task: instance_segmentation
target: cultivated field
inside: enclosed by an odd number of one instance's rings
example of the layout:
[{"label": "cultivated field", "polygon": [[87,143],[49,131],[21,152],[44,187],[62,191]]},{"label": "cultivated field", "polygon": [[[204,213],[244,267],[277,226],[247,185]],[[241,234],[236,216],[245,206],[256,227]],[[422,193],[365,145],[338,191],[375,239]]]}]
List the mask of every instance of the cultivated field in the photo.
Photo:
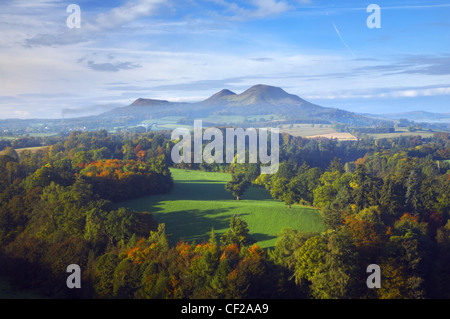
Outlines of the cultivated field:
[{"label": "cultivated field", "polygon": [[356,140],[356,137],[349,133],[345,133],[337,132],[331,125],[323,124],[286,124],[280,129],[280,133],[286,133],[298,137],[312,138],[323,137],[332,139],[345,140]]},{"label": "cultivated field", "polygon": [[[20,148],[15,149],[15,151],[19,154],[24,151],[27,150],[28,150],[33,153],[37,152],[37,151],[45,149],[49,147],[50,146],[38,146],[36,147]],[[3,155],[3,152],[5,151],[0,151],[0,155]]]},{"label": "cultivated field", "polygon": [[18,153],[20,153],[26,150],[28,150],[32,153],[34,153],[40,150],[43,150],[49,148],[49,146],[39,146],[35,147],[21,148],[19,148],[14,150]]},{"label": "cultivated field", "polygon": [[357,137],[349,133],[345,132],[335,132],[333,133],[323,134],[310,136],[306,136],[306,138],[316,138],[320,137],[332,139],[343,140],[357,140]]},{"label": "cultivated field", "polygon": [[319,212],[311,208],[295,206],[289,209],[284,203],[274,201],[265,189],[251,187],[238,202],[231,194],[225,191],[224,185],[230,179],[230,174],[172,169],[175,186],[170,194],[158,196],[150,196],[122,202],[117,204],[139,211],[147,211],[152,213],[158,222],[166,224],[166,232],[171,235],[171,242],[175,243],[182,239],[189,242],[195,241],[200,242],[208,239],[210,232],[213,227],[218,238],[229,228],[229,222],[232,215],[236,214],[247,221],[251,235],[262,248],[274,247],[279,232],[284,228],[300,229],[305,232],[319,232],[324,229]]},{"label": "cultivated field", "polygon": [[424,138],[432,137],[434,133],[429,131],[420,131],[410,132],[406,130],[397,130],[396,132],[390,133],[369,134],[366,135],[372,136],[375,139],[392,138],[396,138],[402,136],[420,136]]}]

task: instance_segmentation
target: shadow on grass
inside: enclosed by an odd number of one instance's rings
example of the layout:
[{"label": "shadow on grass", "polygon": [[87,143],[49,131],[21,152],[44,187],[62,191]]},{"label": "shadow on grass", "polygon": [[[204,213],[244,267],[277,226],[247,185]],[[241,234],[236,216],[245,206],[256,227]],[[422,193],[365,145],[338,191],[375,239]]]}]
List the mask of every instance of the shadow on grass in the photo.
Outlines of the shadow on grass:
[{"label": "shadow on grass", "polygon": [[277,238],[277,236],[270,235],[261,233],[250,233],[250,237],[256,241],[256,242],[260,242]]},{"label": "shadow on grass", "polygon": [[[212,228],[214,228],[217,240],[220,241],[221,235],[229,229],[231,217],[234,213],[232,208],[226,209],[204,210],[196,209],[172,212],[169,214],[160,214],[155,216],[158,222],[166,224],[166,232],[170,240],[170,244],[176,244],[181,241],[201,243],[209,240]],[[260,233],[250,233],[251,238],[258,242],[266,241],[276,238],[276,236]],[[243,217],[249,214],[243,214],[241,212],[238,216]]]},{"label": "shadow on grass", "polygon": [[[172,197],[176,200],[225,200],[234,199],[233,195],[225,190],[226,182],[214,182],[203,180],[197,180],[193,181],[176,181],[172,192],[168,195]],[[265,200],[272,199],[268,191],[263,188],[250,186],[241,199],[254,200]]]},{"label": "shadow on grass", "polygon": [[[184,201],[188,200],[199,201],[232,201],[236,200],[233,195],[225,190],[225,183],[202,181],[196,182],[176,182],[170,193],[161,195],[154,195],[142,197],[118,203],[118,206],[130,206],[138,210],[146,210],[155,213],[159,212],[162,209],[158,207],[161,202],[168,201]],[[259,200],[257,201],[273,200],[266,189],[257,187],[251,187],[241,196],[241,200]]]},{"label": "shadow on grass", "polygon": [[229,200],[233,196],[225,190],[225,183],[221,182],[199,181],[180,182],[176,181],[172,192],[166,197],[171,200]]},{"label": "shadow on grass", "polygon": [[[220,209],[203,211],[195,209],[193,210],[179,211],[168,214],[162,214],[157,216],[158,222],[166,224],[166,232],[169,238],[170,243],[174,245],[181,241],[201,243],[209,240],[212,228],[214,228],[216,239],[220,242],[221,235],[228,230],[231,217],[234,214],[232,209]],[[250,233],[250,237],[257,242],[267,241],[276,238],[276,236],[260,233]],[[242,217],[249,214],[241,214],[238,216]]]},{"label": "shadow on grass", "polygon": [[[137,211],[145,211],[150,212],[158,223],[164,223],[166,226],[166,232],[170,239],[171,244],[175,244],[182,240],[189,242],[195,241],[198,242],[207,241],[210,235],[211,229],[214,228],[218,241],[223,233],[229,229],[229,222],[235,210],[241,206],[232,194],[224,189],[226,182],[222,181],[213,181],[205,179],[193,179],[191,180],[176,180],[173,189],[169,194],[149,196],[139,198],[119,203],[119,206],[123,206],[128,207]],[[273,200],[266,189],[257,187],[250,187],[241,198],[244,201],[258,201]],[[276,237],[260,233],[250,235],[258,242],[272,239]],[[218,205],[214,204],[215,201],[227,201],[226,207],[216,208]],[[194,204],[195,207],[186,207],[188,204],[182,201],[199,201],[198,205]],[[167,202],[171,202],[169,211],[167,211]],[[240,216],[249,215],[240,213]]]},{"label": "shadow on grass", "polygon": [[180,241],[185,241],[190,242],[195,241],[198,243],[208,240],[211,232],[211,229],[214,228],[216,234],[216,238],[219,240],[221,234],[229,228],[230,219],[233,214],[232,209],[224,209],[204,210],[195,209],[191,210],[176,211],[168,214],[159,214],[154,217],[158,222],[166,224],[166,232],[169,237],[172,244],[176,244]]}]

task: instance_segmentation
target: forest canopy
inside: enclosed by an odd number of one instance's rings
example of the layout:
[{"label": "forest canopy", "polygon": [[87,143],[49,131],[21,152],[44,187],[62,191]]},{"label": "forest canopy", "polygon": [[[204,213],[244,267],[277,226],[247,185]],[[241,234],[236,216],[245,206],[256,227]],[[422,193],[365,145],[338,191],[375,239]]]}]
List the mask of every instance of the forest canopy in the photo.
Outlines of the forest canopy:
[{"label": "forest canopy", "polygon": [[[280,136],[280,164],[278,172],[272,175],[260,175],[259,163],[226,165],[216,163],[174,164],[169,155],[174,143],[167,132],[110,134],[105,131],[93,132],[77,132],[40,140],[46,147],[33,152],[25,149],[19,152],[5,144],[0,160],[0,274],[9,278],[20,287],[38,289],[42,295],[63,298],[385,298],[450,298],[450,272],[450,138],[448,133],[435,133],[431,138],[407,137],[375,140],[364,136],[355,141],[341,141],[326,139],[305,139],[284,134]],[[117,205],[121,200],[167,193],[173,189],[170,167],[226,172],[232,176],[226,189],[242,199],[250,185],[266,189],[275,200],[282,201],[289,207],[296,205],[312,206],[320,211],[326,230],[320,233],[306,233],[288,228],[281,231],[275,247],[264,250],[256,244],[244,219],[233,215],[229,230],[219,238],[212,228],[209,240],[199,243],[180,241],[174,244],[168,238],[164,224],[158,224],[150,212],[137,212]],[[83,290],[67,290],[65,266],[76,263],[83,269]],[[379,265],[383,273],[383,283],[380,289],[368,289],[366,285],[366,268],[370,263]]]}]

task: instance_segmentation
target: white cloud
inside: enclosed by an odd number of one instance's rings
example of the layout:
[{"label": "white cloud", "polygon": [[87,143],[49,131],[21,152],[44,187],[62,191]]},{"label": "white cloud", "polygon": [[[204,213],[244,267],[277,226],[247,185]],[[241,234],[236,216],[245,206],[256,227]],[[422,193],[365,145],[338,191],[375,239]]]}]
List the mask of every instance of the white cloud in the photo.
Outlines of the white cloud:
[{"label": "white cloud", "polygon": [[[29,47],[46,46],[61,46],[70,45],[76,43],[85,43],[105,36],[105,32],[112,32],[119,28],[140,18],[151,16],[156,13],[159,7],[168,3],[168,1],[162,0],[130,0],[121,6],[113,8],[106,12],[102,12],[91,18],[88,14],[83,11],[83,7],[81,7],[81,28],[77,29],[70,29],[66,27],[65,21],[63,16],[49,12],[45,15],[57,20],[54,23],[46,28],[40,27],[35,31],[29,28],[27,31],[28,36],[25,40],[25,45]],[[32,20],[43,20],[43,16],[32,16]],[[48,1],[42,0],[41,2],[44,6]],[[55,19],[55,16],[61,19]],[[68,16],[65,12],[63,13]]]},{"label": "white cloud", "polygon": [[429,96],[446,95],[450,95],[450,87],[440,87],[436,88],[422,88],[414,89],[402,90],[395,92],[391,93],[392,97],[412,97],[410,98],[421,96]]},{"label": "white cloud", "polygon": [[[256,18],[262,18],[279,15],[280,14],[295,9],[295,7],[282,0],[252,0],[246,3],[246,5],[241,5],[234,1],[231,2],[227,0],[207,0],[209,1],[225,7],[225,10],[222,12],[217,12],[218,15],[225,14],[230,18],[234,19],[241,20]],[[305,3],[309,3],[309,0],[299,1]]]},{"label": "white cloud", "polygon": [[136,1],[130,1],[119,7],[113,8],[108,12],[99,14],[95,20],[95,23],[87,25],[94,30],[99,29],[101,30],[106,29],[116,28],[117,27],[133,21],[136,19],[154,14],[157,9],[160,5],[164,4],[168,1],[160,0],[140,0]]},{"label": "white cloud", "polygon": [[252,2],[256,7],[257,9],[251,13],[252,18],[253,17],[264,17],[268,16],[277,15],[290,10],[291,9],[293,9],[293,7],[283,1],[269,0],[253,0]]},{"label": "white cloud", "polygon": [[53,7],[57,6],[61,4],[61,0],[35,0],[31,1],[27,0],[13,0],[15,1],[10,1],[7,6],[18,8],[31,9],[35,8],[44,9],[48,9],[49,7]]},{"label": "white cloud", "polygon": [[422,88],[419,87],[415,88],[391,88],[387,87],[374,90],[364,89],[356,89],[349,91],[341,91],[331,92],[327,94],[311,95],[304,96],[305,98],[310,99],[337,100],[335,99],[364,99],[393,98],[406,98],[427,97],[447,95],[450,95],[450,87],[442,86],[444,87]]}]

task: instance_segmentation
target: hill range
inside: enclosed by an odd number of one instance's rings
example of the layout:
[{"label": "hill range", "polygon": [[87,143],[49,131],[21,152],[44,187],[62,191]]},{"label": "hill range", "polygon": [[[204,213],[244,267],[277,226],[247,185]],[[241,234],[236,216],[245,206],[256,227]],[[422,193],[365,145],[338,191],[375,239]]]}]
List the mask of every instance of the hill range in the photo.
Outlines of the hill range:
[{"label": "hill range", "polygon": [[369,114],[357,113],[331,107],[324,107],[305,100],[298,96],[287,92],[281,88],[262,84],[257,84],[239,94],[224,88],[203,101],[195,102],[173,102],[166,100],[139,98],[129,105],[115,108],[97,115],[82,116],[58,119],[29,119],[25,120],[15,119],[0,120],[0,129],[21,134],[30,133],[69,132],[75,130],[95,130],[104,129],[112,131],[142,126],[149,128],[154,124],[159,125],[168,121],[173,125],[192,125],[194,120],[203,120],[204,126],[230,126],[273,127],[282,124],[339,124],[355,127],[392,127],[402,119],[425,124],[421,126],[437,131],[450,131],[450,114],[442,114],[419,111],[394,114]]},{"label": "hill range", "polygon": [[350,125],[372,126],[380,122],[392,123],[391,119],[376,119],[363,115],[334,108],[320,106],[309,102],[296,95],[290,94],[278,87],[259,84],[254,86],[239,94],[226,89],[220,91],[203,101],[193,103],[179,102],[170,102],[166,100],[160,100],[139,98],[130,105],[113,109],[97,116],[104,119],[113,120],[118,118],[127,119],[132,122],[139,120],[175,116],[183,117],[187,120],[201,119],[213,116],[257,116],[271,115],[283,120],[314,123],[340,123]]}]

